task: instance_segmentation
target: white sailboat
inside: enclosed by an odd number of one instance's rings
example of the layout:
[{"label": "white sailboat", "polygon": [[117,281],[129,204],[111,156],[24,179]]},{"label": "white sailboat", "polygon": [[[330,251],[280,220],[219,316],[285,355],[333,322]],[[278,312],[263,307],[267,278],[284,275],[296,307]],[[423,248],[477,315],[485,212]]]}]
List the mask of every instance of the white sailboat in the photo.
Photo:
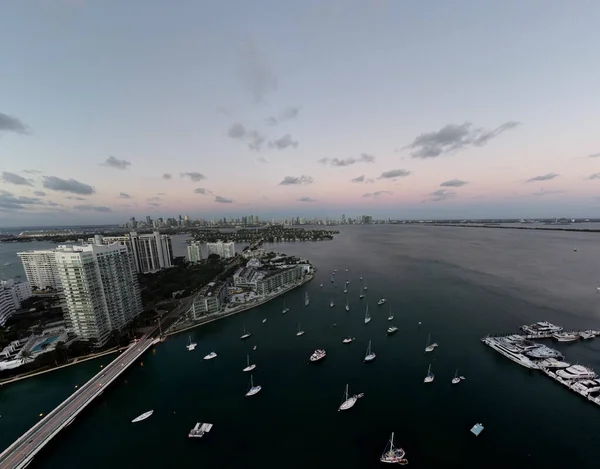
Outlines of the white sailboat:
[{"label": "white sailboat", "polygon": [[431,365],[429,365],[428,370],[427,376],[424,379],[424,383],[429,383],[434,381],[434,375],[431,371]]},{"label": "white sailboat", "polygon": [[323,287],[323,283],[321,281],[320,286],[321,289]]},{"label": "white sailboat", "polygon": [[402,448],[395,448],[393,442],[394,438],[394,434],[392,431],[391,437],[385,449],[383,454],[381,455],[380,460],[383,463],[391,463],[404,465],[409,462],[405,459],[404,460],[405,452]]},{"label": "white sailboat", "polygon": [[153,410],[150,410],[133,419],[132,422],[132,423],[136,423],[146,419],[150,417],[153,413]]},{"label": "white sailboat", "polygon": [[363,299],[365,295],[361,293],[359,296],[359,299]]},{"label": "white sailboat", "polygon": [[434,342],[435,343],[430,343],[430,335],[429,333],[425,351],[426,352],[430,352],[434,351],[438,344]]},{"label": "white sailboat", "polygon": [[364,285],[363,290],[367,291],[366,290],[368,289],[365,281],[365,287]]},{"label": "white sailboat", "polygon": [[380,305],[381,305],[385,304],[387,300],[382,296],[381,296],[377,304]]},{"label": "white sailboat", "polygon": [[344,294],[347,294],[348,290],[346,287],[345,287],[343,291]]},{"label": "white sailboat", "polygon": [[348,298],[346,302],[345,309],[346,311],[350,311],[349,305],[348,302]]},{"label": "white sailboat", "polygon": [[300,336],[304,335],[305,331],[302,330],[299,322],[298,324],[298,330],[296,334],[298,336]]},{"label": "white sailboat", "polygon": [[286,314],[289,310],[290,309],[286,307],[286,302],[284,299],[284,306],[282,312],[282,314]]},{"label": "white sailboat", "polygon": [[244,340],[250,337],[251,335],[250,333],[246,331],[245,326],[244,327],[244,332],[242,336],[241,335],[240,339]]},{"label": "white sailboat", "polygon": [[368,303],[366,307],[364,323],[366,324],[370,322],[371,320],[371,316],[370,318],[369,312]]},{"label": "white sailboat", "polygon": [[218,356],[217,355],[215,352],[212,352],[202,358],[205,360],[209,360],[213,359]]},{"label": "white sailboat", "polygon": [[267,318],[264,318],[262,321],[263,324],[267,322]]},{"label": "white sailboat", "polygon": [[354,339],[349,336],[344,339],[343,338],[343,343],[346,344],[351,343]]},{"label": "white sailboat", "polygon": [[334,307],[335,305],[333,301],[333,299],[330,299],[329,307],[330,305],[330,307]]},{"label": "white sailboat", "polygon": [[388,321],[390,321],[394,319],[394,317],[390,306],[390,312],[388,317]]},{"label": "white sailboat", "polygon": [[369,362],[373,361],[376,357],[376,355],[371,349],[371,341],[370,339],[368,346],[366,354],[364,360],[364,362]]},{"label": "white sailboat", "polygon": [[307,292],[305,292],[305,303],[304,301],[305,306],[308,306],[310,302],[309,297]]},{"label": "white sailboat", "polygon": [[362,273],[361,276],[359,278],[360,281],[364,280],[363,279]]},{"label": "white sailboat", "polygon": [[394,333],[398,330],[398,327],[394,326],[390,326],[387,330],[387,334],[390,335]]},{"label": "white sailboat", "polygon": [[247,365],[243,370],[244,372],[248,372],[253,370],[256,368],[256,364],[250,364],[249,359],[249,355],[247,355]]},{"label": "white sailboat", "polygon": [[262,387],[260,385],[256,385],[256,387],[253,382],[253,377],[251,374],[250,383],[250,387],[248,391],[245,395],[247,397],[253,396],[254,395],[261,391]]},{"label": "white sailboat", "polygon": [[196,348],[197,344],[198,343],[192,342],[191,335],[188,338],[188,343],[186,346],[186,347],[188,351],[192,351]]},{"label": "white sailboat", "polygon": [[356,394],[358,395],[349,396],[348,391],[348,383],[345,388],[344,399],[338,409],[338,411],[348,410],[354,406],[358,399],[363,397],[365,393]]},{"label": "white sailboat", "polygon": [[453,383],[451,384],[457,384],[461,382],[461,377],[458,376],[458,369],[456,369],[455,375],[451,382]]}]

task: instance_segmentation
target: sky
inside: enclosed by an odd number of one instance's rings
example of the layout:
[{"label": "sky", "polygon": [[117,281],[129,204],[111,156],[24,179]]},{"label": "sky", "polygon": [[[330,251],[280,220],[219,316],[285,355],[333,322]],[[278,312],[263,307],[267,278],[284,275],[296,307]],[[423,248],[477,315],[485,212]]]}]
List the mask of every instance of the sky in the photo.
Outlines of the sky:
[{"label": "sky", "polygon": [[389,218],[600,217],[600,67],[599,2],[568,2],[551,0],[455,1],[257,0],[173,1],[141,0],[22,0],[1,2],[0,11],[0,40],[3,46],[0,87],[0,227],[124,222],[130,217],[189,215],[206,219],[257,214],[263,218],[368,215]]}]

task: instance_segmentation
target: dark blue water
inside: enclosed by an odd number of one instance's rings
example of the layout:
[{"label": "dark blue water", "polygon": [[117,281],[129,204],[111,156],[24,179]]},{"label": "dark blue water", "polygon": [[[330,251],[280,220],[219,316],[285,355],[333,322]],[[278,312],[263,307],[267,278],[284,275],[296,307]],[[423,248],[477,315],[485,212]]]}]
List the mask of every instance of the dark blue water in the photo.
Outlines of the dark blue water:
[{"label": "dark blue water", "polygon": [[[595,259],[600,256],[600,246],[594,234],[380,225],[343,228],[335,242],[279,244],[274,250],[309,257],[319,270],[316,280],[307,285],[312,304],[303,307],[304,289],[291,292],[286,298],[290,313],[281,315],[284,299],[194,330],[191,335],[199,343],[195,352],[186,352],[187,332],[160,345],[129,372],[33,461],[31,468],[80,467],[92,468],[167,467],[248,468],[364,468],[380,466],[378,459],[392,430],[398,444],[405,449],[412,468],[533,468],[598,468],[594,442],[600,431],[600,410],[537,372],[524,369],[483,345],[479,339],[488,333],[516,330],[520,325],[546,319],[570,328],[599,328]],[[31,380],[0,390],[0,446],[5,446],[45,411],[73,390],[73,382],[100,365],[94,364]],[[600,369],[599,341],[560,346],[567,358]],[[257,366],[253,379],[264,388],[256,397],[245,398],[249,376],[242,372],[247,352]],[[366,393],[351,411],[337,412],[347,382],[351,391]],[[186,433],[198,421],[215,423],[212,433],[200,440],[189,440]],[[392,306],[399,331],[391,337],[386,336],[388,307]],[[329,352],[320,364],[308,364],[308,355],[321,346]],[[350,312],[344,312],[343,280],[348,267]],[[371,364],[362,363],[369,339],[378,358]],[[424,354],[428,332],[440,346],[433,354]],[[131,419],[149,409],[156,411],[150,419],[133,426]],[[359,278],[362,273],[368,285],[367,299],[359,300]],[[458,386],[449,384],[457,367],[467,379]],[[436,377],[431,385],[422,384],[429,363]],[[478,438],[468,431],[478,421],[486,428]],[[364,303],[369,302],[373,321],[364,325]],[[214,349],[219,357],[207,363],[201,358]],[[338,288],[328,282],[333,269],[337,269]],[[253,335],[247,342],[239,339],[245,326]],[[385,307],[376,306],[379,293],[389,300]],[[341,344],[347,334],[357,338],[351,345]],[[307,334],[295,337],[299,320]],[[331,296],[337,304],[333,309],[327,305]]]}]

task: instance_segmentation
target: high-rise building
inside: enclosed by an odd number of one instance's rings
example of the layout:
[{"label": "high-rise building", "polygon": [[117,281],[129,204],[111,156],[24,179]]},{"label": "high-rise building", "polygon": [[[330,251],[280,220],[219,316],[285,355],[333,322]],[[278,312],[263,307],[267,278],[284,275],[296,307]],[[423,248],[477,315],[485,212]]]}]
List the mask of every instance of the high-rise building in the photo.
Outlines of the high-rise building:
[{"label": "high-rise building", "polygon": [[15,283],[14,280],[2,280],[0,283],[0,326],[4,325],[9,317],[16,312],[17,309],[21,308],[21,301],[30,297],[31,295],[31,290],[28,282],[21,282]]},{"label": "high-rise building", "polygon": [[230,258],[235,257],[235,242],[223,242],[219,241],[215,243],[207,243],[207,255],[216,254],[223,258]]},{"label": "high-rise building", "polygon": [[32,250],[17,253],[23,264],[27,280],[34,291],[39,290],[60,290],[60,280],[57,274],[56,267],[55,254],[54,250]]},{"label": "high-rise building", "polygon": [[194,242],[187,246],[187,254],[188,262],[193,263],[197,263],[201,261],[202,259],[201,248],[199,243]]},{"label": "high-rise building", "polygon": [[56,264],[62,287],[63,308],[69,328],[81,339],[95,341],[98,346],[105,344],[109,338],[111,331],[121,330],[138,315],[142,312],[143,308],[133,255],[126,246],[116,243],[109,245],[102,244],[102,239],[98,236],[96,243],[83,246],[59,246],[56,251]]}]

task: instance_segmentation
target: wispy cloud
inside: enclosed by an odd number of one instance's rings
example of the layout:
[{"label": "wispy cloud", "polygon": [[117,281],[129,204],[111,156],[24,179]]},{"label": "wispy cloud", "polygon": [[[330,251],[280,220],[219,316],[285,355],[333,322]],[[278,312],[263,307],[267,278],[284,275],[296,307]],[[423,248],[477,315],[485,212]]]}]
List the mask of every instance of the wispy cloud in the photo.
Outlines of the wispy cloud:
[{"label": "wispy cloud", "polygon": [[336,167],[343,167],[353,165],[360,162],[371,163],[375,162],[376,158],[375,156],[366,153],[362,153],[359,157],[349,157],[341,159],[337,158],[330,159],[328,158],[323,158],[317,161],[323,164],[329,164]]},{"label": "wispy cloud", "polygon": [[351,180],[350,182],[355,183],[364,183],[365,181],[365,175],[362,175],[352,179]]},{"label": "wispy cloud", "polygon": [[600,153],[596,153],[588,155],[589,158],[596,158],[600,157]]},{"label": "wispy cloud", "polygon": [[557,194],[563,193],[566,191],[560,190],[546,190],[542,188],[540,190],[533,193],[530,195],[537,196],[543,196]]},{"label": "wispy cloud", "polygon": [[191,181],[198,182],[206,178],[204,175],[198,172],[184,172],[186,173],[181,173],[181,177],[183,178],[188,177]]},{"label": "wispy cloud", "polygon": [[37,197],[42,197],[46,196],[46,193],[42,191],[34,191],[34,195],[39,196]]},{"label": "wispy cloud", "polygon": [[84,201],[88,199],[82,197],[76,196],[66,196],[65,198],[69,200],[71,200]]},{"label": "wispy cloud", "polygon": [[393,169],[395,170],[391,170],[383,172],[378,178],[379,179],[392,179],[400,177],[405,177],[410,175],[411,173],[410,171],[402,169]]},{"label": "wispy cloud", "polygon": [[265,136],[259,132],[255,130],[250,130],[246,129],[244,125],[240,123],[235,123],[228,129],[227,135],[231,138],[235,140],[241,141],[246,143],[249,149],[256,151],[260,151],[262,147],[266,140]]},{"label": "wispy cloud", "polygon": [[147,202],[156,202],[161,201],[161,198],[157,196],[153,196],[155,197],[151,197],[147,199]]},{"label": "wispy cloud", "polygon": [[390,195],[394,194],[392,192],[383,190],[384,191],[378,191],[370,193],[366,193],[361,196],[365,198],[374,197],[378,197],[384,195]]},{"label": "wispy cloud", "polygon": [[293,140],[290,134],[285,134],[285,135],[275,140],[269,142],[269,147],[281,150],[288,148],[288,147],[297,148],[299,144],[298,141]]},{"label": "wispy cloud", "polygon": [[42,202],[39,198],[35,198],[19,196],[16,196],[12,193],[4,190],[0,190],[0,210],[16,210],[27,209],[29,206],[41,204]]},{"label": "wispy cloud", "polygon": [[288,106],[281,111],[277,117],[273,116],[268,117],[265,121],[267,125],[273,126],[296,118],[298,115],[300,108],[296,106]]},{"label": "wispy cloud", "polygon": [[600,179],[600,173],[595,173],[590,175],[585,179],[591,180]]},{"label": "wispy cloud", "polygon": [[287,176],[278,184],[281,185],[305,185],[312,184],[314,181],[312,177],[304,175],[298,177]]},{"label": "wispy cloud", "polygon": [[21,134],[29,134],[28,128],[25,124],[15,117],[5,114],[0,112],[0,131],[11,132]]},{"label": "wispy cloud", "polygon": [[168,180],[172,179],[172,174],[170,173],[164,173],[162,176],[163,179]]},{"label": "wispy cloud", "polygon": [[115,156],[109,156],[101,165],[103,166],[110,167],[115,169],[124,170],[128,169],[131,164],[131,162],[124,160],[120,160],[114,157]]},{"label": "wispy cloud", "polygon": [[486,130],[482,128],[472,128],[472,124],[468,122],[459,125],[451,124],[445,126],[439,130],[421,134],[410,144],[403,148],[412,150],[411,155],[414,158],[419,158],[423,159],[439,157],[443,154],[454,152],[458,150],[470,147],[480,147],[485,145],[491,140],[507,130],[513,129],[519,126],[520,122],[509,121],[492,130]]},{"label": "wispy cloud", "polygon": [[269,164],[269,162],[265,157],[261,156],[257,158],[257,162],[258,161],[264,164]]},{"label": "wispy cloud", "polygon": [[232,199],[216,195],[214,199],[214,202],[219,203],[229,204],[233,203],[233,201]]},{"label": "wispy cloud", "polygon": [[450,179],[452,180],[445,181],[440,184],[441,187],[461,187],[469,183],[466,181],[461,180],[457,179]]},{"label": "wispy cloud", "polygon": [[123,192],[120,192],[118,198],[125,199],[129,199],[132,197],[128,194]]},{"label": "wispy cloud", "polygon": [[301,202],[305,202],[309,203],[316,202],[316,200],[309,197],[304,196],[297,199],[297,201]]},{"label": "wispy cloud", "polygon": [[425,201],[437,202],[446,200],[452,198],[456,196],[456,192],[446,189],[440,189],[428,194],[429,197]]},{"label": "wispy cloud", "polygon": [[203,188],[196,188],[194,191],[194,193],[204,195],[209,195],[213,194],[213,192],[207,189]]},{"label": "wispy cloud", "polygon": [[109,208],[110,207],[87,204],[85,205],[75,205],[73,208],[80,211],[89,211],[107,213],[113,211]]},{"label": "wispy cloud", "polygon": [[52,176],[45,176],[43,179],[43,187],[50,190],[72,193],[82,195],[90,195],[95,192],[94,188],[91,186],[73,179],[69,179],[67,180]]},{"label": "wispy cloud", "polygon": [[543,181],[546,181],[554,179],[559,176],[559,174],[551,172],[543,175],[539,175],[526,180],[527,183]]},{"label": "wispy cloud", "polygon": [[11,172],[3,171],[0,179],[4,182],[17,185],[22,185],[33,186],[33,184],[25,178],[21,176]]},{"label": "wispy cloud", "polygon": [[259,104],[263,103],[267,94],[276,90],[278,83],[277,77],[262,52],[258,47],[256,43],[252,41],[248,41],[244,45],[241,51],[240,76],[244,85],[251,95],[254,104]]},{"label": "wispy cloud", "polygon": [[39,170],[33,170],[35,169],[31,170],[32,169],[28,170],[24,170],[22,171],[28,174],[40,174],[43,172]]}]

